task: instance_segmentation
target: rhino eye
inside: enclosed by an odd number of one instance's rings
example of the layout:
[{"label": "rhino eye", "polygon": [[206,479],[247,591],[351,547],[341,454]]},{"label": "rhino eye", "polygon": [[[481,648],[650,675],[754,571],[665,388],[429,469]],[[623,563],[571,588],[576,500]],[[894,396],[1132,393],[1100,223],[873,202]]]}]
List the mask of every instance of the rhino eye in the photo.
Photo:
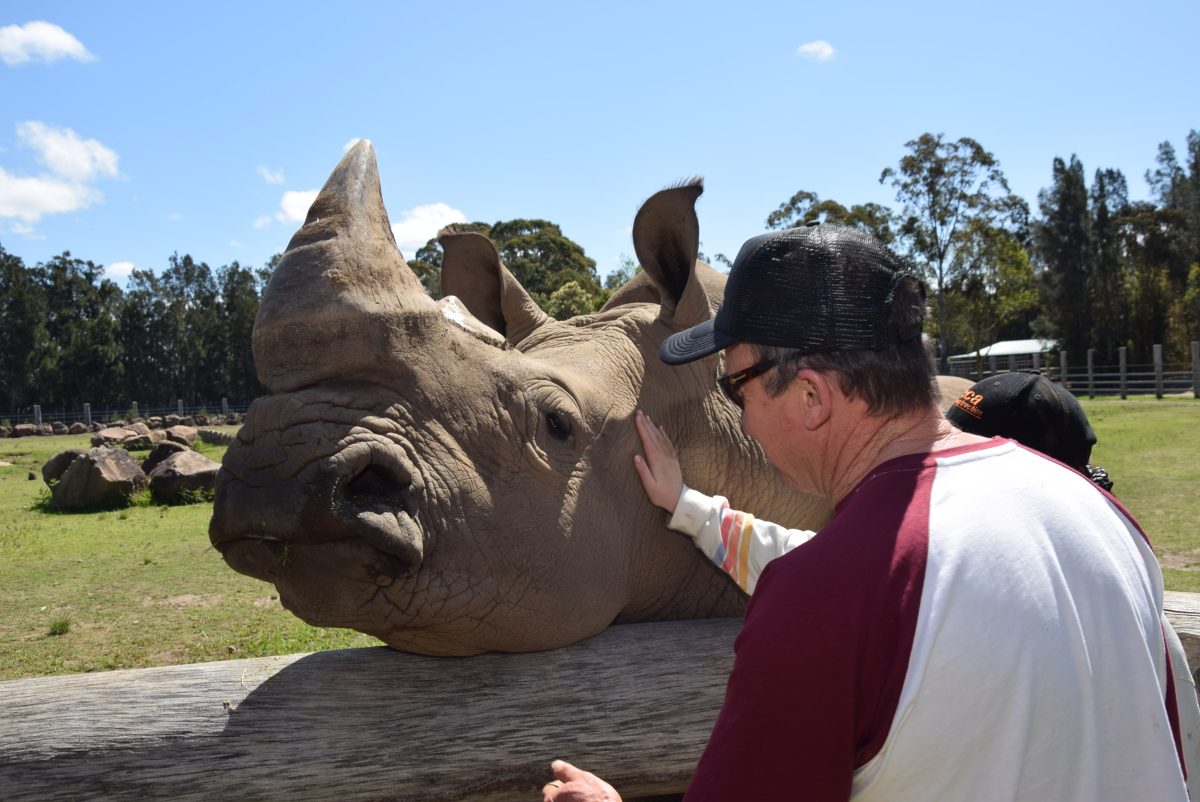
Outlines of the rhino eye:
[{"label": "rhino eye", "polygon": [[552,412],[546,415],[547,430],[550,436],[556,440],[561,441],[565,441],[569,439],[571,435],[571,427],[569,419],[556,413]]}]

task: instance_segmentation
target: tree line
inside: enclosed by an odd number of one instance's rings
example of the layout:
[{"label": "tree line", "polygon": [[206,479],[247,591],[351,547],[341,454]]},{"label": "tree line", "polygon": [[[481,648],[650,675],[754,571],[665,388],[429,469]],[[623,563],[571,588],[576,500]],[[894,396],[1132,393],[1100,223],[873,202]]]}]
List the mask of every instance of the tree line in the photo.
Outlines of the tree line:
[{"label": "tree line", "polygon": [[34,403],[77,408],[84,402],[102,405],[127,404],[133,400],[173,406],[177,398],[192,406],[225,398],[247,400],[261,393],[250,352],[250,336],[259,298],[272,265],[256,270],[234,263],[215,270],[189,256],[172,255],[163,271],[133,270],[124,289],[104,276],[103,266],[64,253],[32,267],[0,246],[0,405],[16,411]]},{"label": "tree line", "polygon": [[1115,365],[1120,347],[1128,347],[1132,361],[1149,362],[1154,344],[1163,344],[1167,361],[1187,361],[1190,342],[1200,338],[1200,133],[1192,130],[1182,164],[1170,142],[1160,143],[1154,165],[1145,175],[1154,196],[1152,201],[1130,201],[1126,177],[1118,170],[1101,167],[1094,172],[1089,188],[1084,166],[1076,156],[1053,159],[1049,186],[1038,193],[1036,215],[1025,200],[1012,193],[997,159],[974,139],[947,140],[944,135],[927,133],[907,143],[898,164],[883,169],[878,180],[896,190],[896,208],[876,204],[846,205],[802,189],[768,216],[767,228],[781,228],[818,220],[859,226],[897,250],[925,278],[933,313],[928,327],[942,357],[975,350],[1001,339],[1047,338],[1080,358],[1088,348],[1096,348],[1098,364]]},{"label": "tree line", "polygon": [[[1119,347],[1128,347],[1132,362],[1149,362],[1152,345],[1163,344],[1168,361],[1186,361],[1190,341],[1200,339],[1200,132],[1192,130],[1182,160],[1168,141],[1159,145],[1153,167],[1146,172],[1153,200],[1130,201],[1127,180],[1119,170],[1101,167],[1090,178],[1076,155],[1052,160],[1049,186],[1038,193],[1036,210],[1010,190],[998,160],[976,140],[926,133],[906,143],[897,164],[882,168],[879,181],[895,190],[896,204],[845,204],[802,189],[766,216],[766,229],[786,228],[817,220],[860,227],[892,247],[925,279],[933,312],[928,330],[941,357],[974,350],[1001,339],[1044,338],[1077,355],[1096,347],[1098,364],[1114,364]],[[153,404],[203,404],[223,398],[247,400],[260,394],[249,343],[259,300],[279,255],[257,269],[234,263],[214,269],[188,255],[173,254],[162,271],[133,270],[124,289],[104,276],[103,267],[65,253],[31,267],[0,246],[0,404],[13,411],[35,403],[76,408],[83,403],[118,405],[137,399]],[[595,311],[640,268],[626,256],[602,282],[593,260],[552,221],[518,219],[458,226],[492,237],[504,262],[544,310],[559,319]],[[432,239],[408,261],[432,296],[440,296],[441,250]],[[730,260],[717,253],[711,261],[728,266]]]}]

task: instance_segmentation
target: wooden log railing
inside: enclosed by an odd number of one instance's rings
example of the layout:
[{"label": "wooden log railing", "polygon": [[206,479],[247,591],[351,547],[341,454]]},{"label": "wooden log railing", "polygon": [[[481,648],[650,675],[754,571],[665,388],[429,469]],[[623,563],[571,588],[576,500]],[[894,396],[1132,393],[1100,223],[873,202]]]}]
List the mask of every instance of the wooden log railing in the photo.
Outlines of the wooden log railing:
[{"label": "wooden log railing", "polygon": [[683,791],[720,707],[738,619],[619,625],[572,647],[535,654],[488,654],[470,658],[432,658],[398,653],[384,647],[0,682],[0,799],[73,800],[83,799],[262,800],[272,799],[405,800],[536,800],[550,775],[548,761],[558,756],[601,773],[631,798]]},{"label": "wooden log railing", "polygon": [[[465,659],[420,657],[374,648],[0,682],[0,798],[48,800],[104,799],[241,800],[309,799],[368,800],[534,800],[548,778],[548,760],[562,757],[603,775],[629,799],[682,792],[687,783],[720,706],[739,620],[720,619],[618,626],[584,642],[553,652],[516,655],[490,654]],[[1165,606],[1195,669],[1200,663],[1200,595],[1168,593]]]}]

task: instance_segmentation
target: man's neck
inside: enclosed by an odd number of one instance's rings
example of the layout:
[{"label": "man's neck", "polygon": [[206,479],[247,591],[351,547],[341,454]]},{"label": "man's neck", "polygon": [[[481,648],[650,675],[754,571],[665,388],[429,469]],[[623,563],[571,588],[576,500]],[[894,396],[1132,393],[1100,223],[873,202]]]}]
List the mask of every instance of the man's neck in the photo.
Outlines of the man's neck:
[{"label": "man's neck", "polygon": [[827,493],[835,505],[843,499],[878,466],[895,458],[912,454],[923,454],[967,444],[985,442],[986,438],[962,432],[951,425],[935,406],[927,410],[891,418],[877,417],[860,414],[841,422],[843,431],[842,437],[830,441],[837,450],[826,463],[832,468],[827,475],[828,485]]}]

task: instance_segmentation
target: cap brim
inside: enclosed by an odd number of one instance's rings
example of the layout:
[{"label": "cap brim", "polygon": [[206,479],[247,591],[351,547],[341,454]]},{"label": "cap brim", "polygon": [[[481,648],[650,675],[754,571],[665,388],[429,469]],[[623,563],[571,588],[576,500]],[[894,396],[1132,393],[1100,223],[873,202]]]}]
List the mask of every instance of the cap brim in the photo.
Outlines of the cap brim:
[{"label": "cap brim", "polygon": [[660,358],[667,364],[676,365],[688,363],[713,354],[737,342],[734,338],[715,330],[715,319],[710,319],[698,325],[672,335],[663,342],[660,348]]}]

